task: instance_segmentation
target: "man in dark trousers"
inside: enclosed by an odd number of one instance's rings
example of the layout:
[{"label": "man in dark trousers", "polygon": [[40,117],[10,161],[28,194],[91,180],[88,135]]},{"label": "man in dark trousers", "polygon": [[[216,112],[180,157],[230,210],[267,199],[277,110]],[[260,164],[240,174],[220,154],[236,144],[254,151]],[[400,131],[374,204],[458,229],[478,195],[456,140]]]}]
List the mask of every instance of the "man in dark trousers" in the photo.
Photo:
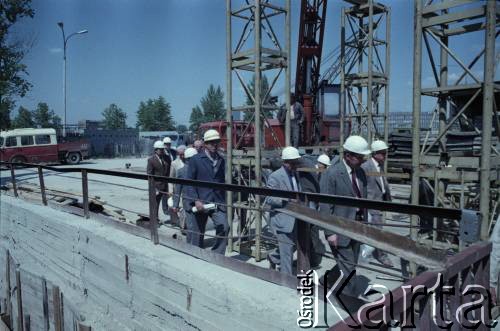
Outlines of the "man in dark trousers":
[{"label": "man in dark trousers", "polygon": [[[208,187],[192,187],[192,194],[196,211],[194,212],[197,223],[200,228],[200,247],[203,247],[203,237],[207,220],[209,215],[215,226],[217,239],[212,249],[215,253],[225,254],[227,243],[227,236],[229,227],[226,216],[227,207],[225,206],[226,200],[224,191]],[[205,132],[204,137],[204,150],[191,158],[188,170],[188,179],[195,180],[219,183],[225,183],[225,161],[218,151],[220,140],[219,134],[216,130],[210,129]],[[215,207],[208,209],[209,204],[215,204]]]},{"label": "man in dark trousers", "polygon": [[[173,206],[172,210],[174,213],[178,213],[181,199],[185,217],[186,217],[187,233],[187,243],[200,247],[200,241],[203,237],[200,233],[200,224],[198,224],[192,210],[194,203],[192,196],[193,187],[179,184],[175,184],[174,189]],[[181,179],[185,179],[187,178],[190,160],[193,156],[197,154],[197,149],[190,147],[184,151],[184,167],[183,167],[177,171],[177,178]]]},{"label": "man in dark trousers", "polygon": [[[154,144],[154,154],[148,158],[147,165],[147,174],[150,175],[161,176],[168,177],[170,172],[170,164],[171,162],[169,158],[165,157],[164,150],[164,145],[162,141],[156,141]],[[155,180],[156,196],[156,212],[158,215],[158,212],[160,201],[162,201],[163,207],[164,210],[168,210],[167,203],[167,199],[168,185],[166,181]]]},{"label": "man in dark trousers", "polygon": [[[372,157],[361,166],[367,175],[367,198],[371,200],[384,201],[391,201],[391,194],[389,184],[385,176],[383,176],[384,170],[384,164],[386,159],[388,147],[384,141],[380,140],[376,140],[371,144]],[[386,267],[393,267],[393,264],[386,252],[375,248],[372,253],[374,258]],[[374,224],[380,225],[384,223],[383,212],[379,210],[370,209],[368,212],[368,222]]]},{"label": "man in dark trousers", "polygon": [[[330,166],[326,172],[321,176],[320,185],[320,191],[324,194],[360,198],[367,198],[367,181],[365,173],[361,167],[365,157],[370,154],[370,150],[367,141],[360,136],[350,136],[346,140],[343,146],[344,150],[344,157],[334,164]],[[348,277],[355,268],[354,264],[357,264],[359,252],[360,243],[344,236],[325,230],[325,236],[330,246],[331,250],[336,262],[331,274],[335,275],[337,271],[342,271],[344,278]],[[326,216],[334,215],[354,221],[359,221],[363,222],[367,220],[367,213],[366,209],[346,206],[320,203],[320,212]],[[352,278],[350,282],[347,284],[342,293],[346,295],[355,297],[362,296],[366,289],[357,282],[356,278]],[[325,286],[329,285],[331,281],[335,281],[335,279],[326,279]]]}]

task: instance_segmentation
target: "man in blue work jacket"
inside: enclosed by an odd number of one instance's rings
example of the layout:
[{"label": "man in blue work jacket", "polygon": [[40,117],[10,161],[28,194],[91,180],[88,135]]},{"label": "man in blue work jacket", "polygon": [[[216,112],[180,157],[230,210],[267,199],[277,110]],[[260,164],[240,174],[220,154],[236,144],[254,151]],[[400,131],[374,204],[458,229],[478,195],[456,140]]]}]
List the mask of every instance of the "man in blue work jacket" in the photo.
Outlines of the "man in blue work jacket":
[{"label": "man in blue work jacket", "polygon": [[[191,187],[195,210],[194,214],[200,230],[200,234],[199,247],[203,247],[203,238],[206,224],[209,215],[215,226],[217,238],[212,249],[215,253],[224,254],[227,246],[227,236],[229,227],[227,221],[226,216],[225,195],[224,191],[208,187],[196,187]],[[225,160],[218,152],[220,140],[220,135],[216,130],[210,129],[205,132],[204,137],[204,150],[195,155],[191,158],[188,170],[187,179],[220,183],[225,183]],[[208,209],[209,204],[214,204],[217,206]]]}]

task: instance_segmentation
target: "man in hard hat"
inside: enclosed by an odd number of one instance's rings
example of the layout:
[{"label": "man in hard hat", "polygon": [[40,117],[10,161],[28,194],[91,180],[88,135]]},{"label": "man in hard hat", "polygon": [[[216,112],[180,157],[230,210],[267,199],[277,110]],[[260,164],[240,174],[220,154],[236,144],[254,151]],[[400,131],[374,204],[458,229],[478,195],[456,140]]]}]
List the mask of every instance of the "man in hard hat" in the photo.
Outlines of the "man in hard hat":
[{"label": "man in hard hat", "polygon": [[163,140],[165,152],[165,155],[169,157],[173,163],[177,156],[177,153],[175,149],[171,148],[171,144],[172,142],[170,137],[165,137]]},{"label": "man in hard hat", "polygon": [[[160,140],[155,142],[153,146],[154,150],[154,154],[148,158],[147,165],[147,174],[150,175],[161,176],[168,177],[170,172],[170,160],[167,158],[165,158],[164,151],[164,143]],[[157,192],[156,197],[156,214],[158,212],[160,201],[162,201],[162,206],[164,211],[168,209],[167,197],[168,187],[167,183],[159,180],[155,180],[155,187]]]},{"label": "man in hard hat", "polygon": [[[226,219],[225,192],[221,190],[208,187],[193,187],[193,194],[194,205],[196,209],[195,216],[200,228],[200,232],[204,234],[207,220],[209,216],[214,223],[217,237],[212,250],[217,253],[224,254],[227,246],[227,236],[229,227]],[[220,136],[217,130],[211,129],[204,132],[204,150],[191,158],[188,170],[188,179],[195,180],[219,183],[225,183],[225,161],[218,151],[220,140]],[[210,204],[216,204],[215,208],[208,210],[204,207]],[[203,235],[201,235],[199,247],[203,247]]]},{"label": "man in hard hat", "polygon": [[[264,202],[271,207],[270,216],[270,226],[276,236],[278,243],[278,248],[267,256],[270,266],[273,270],[277,264],[281,267],[279,272],[292,275],[293,253],[295,249],[295,245],[297,234],[295,218],[276,211],[275,209],[284,207],[290,200],[276,197],[268,196]],[[282,159],[283,163],[282,167],[270,174],[267,183],[268,188],[291,191],[300,191],[301,187],[296,170],[299,164],[301,158],[297,149],[290,146],[284,148],[282,152]]]},{"label": "man in hard hat", "polygon": [[[170,169],[170,177],[177,178],[177,174],[180,169],[184,167],[184,154],[186,147],[185,145],[180,145],[175,149],[177,154],[177,158],[172,161]],[[169,215],[170,213],[170,224],[177,225],[183,228],[183,224],[181,224],[177,213],[170,210]],[[174,184],[168,183],[170,193],[174,192]]]},{"label": "man in hard hat", "polygon": [[293,147],[298,147],[300,143],[300,132],[301,126],[304,120],[304,111],[302,105],[292,92],[291,97],[290,122],[291,132],[291,143]]},{"label": "man in hard hat", "polygon": [[[343,146],[344,150],[344,154],[343,158],[333,165],[329,167],[325,173],[321,176],[320,187],[321,193],[331,195],[343,196],[357,198],[367,198],[367,181],[365,173],[361,167],[365,159],[370,153],[369,145],[365,139],[360,136],[353,135],[347,138]],[[335,274],[342,270],[344,277],[348,277],[355,268],[355,263],[357,265],[360,243],[348,237],[336,234],[328,230],[325,230],[325,235],[337,264],[326,276],[332,275],[334,279],[326,279],[325,287],[329,285],[331,281],[335,281]],[[354,221],[366,221],[367,217],[366,209],[348,206],[320,203],[320,212],[326,216],[334,215]],[[357,278],[353,278],[346,286],[342,293],[352,296],[357,297],[364,294],[365,288],[360,283]]]},{"label": "man in hard hat", "polygon": [[[391,201],[391,195],[388,181],[384,175],[383,177],[384,165],[386,159],[388,147],[384,141],[380,140],[376,140],[371,144],[372,157],[361,166],[368,176],[367,177],[367,198],[371,200],[384,201]],[[394,267],[387,253],[378,249],[374,249],[372,254],[375,259],[385,266],[390,267]],[[383,224],[383,212],[379,210],[368,210],[368,223]]]},{"label": "man in hard hat", "polygon": [[[192,188],[193,187],[179,184],[175,184],[174,188],[173,205],[172,211],[175,213],[181,212],[179,207],[181,199],[184,213],[186,219],[187,233],[187,242],[196,246],[200,247],[200,242],[203,238],[201,225],[197,221],[192,211],[194,204],[192,197]],[[177,178],[183,179],[187,179],[188,175],[189,162],[193,156],[197,154],[196,148],[190,147],[183,152],[184,166],[177,171]]]},{"label": "man in hard hat", "polygon": [[324,154],[322,154],[317,158],[317,162],[316,167],[318,170],[318,182],[319,180],[320,182],[322,173],[326,171],[327,168],[331,165],[331,161],[328,155]]}]

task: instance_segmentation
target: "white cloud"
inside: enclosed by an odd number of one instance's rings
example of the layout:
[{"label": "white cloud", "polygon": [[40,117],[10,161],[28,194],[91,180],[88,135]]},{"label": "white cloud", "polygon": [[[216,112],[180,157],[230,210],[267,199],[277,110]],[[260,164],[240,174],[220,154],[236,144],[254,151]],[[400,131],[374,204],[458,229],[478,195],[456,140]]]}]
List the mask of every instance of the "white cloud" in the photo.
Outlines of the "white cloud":
[{"label": "white cloud", "polygon": [[49,52],[53,54],[59,53],[63,51],[62,48],[49,48]]}]

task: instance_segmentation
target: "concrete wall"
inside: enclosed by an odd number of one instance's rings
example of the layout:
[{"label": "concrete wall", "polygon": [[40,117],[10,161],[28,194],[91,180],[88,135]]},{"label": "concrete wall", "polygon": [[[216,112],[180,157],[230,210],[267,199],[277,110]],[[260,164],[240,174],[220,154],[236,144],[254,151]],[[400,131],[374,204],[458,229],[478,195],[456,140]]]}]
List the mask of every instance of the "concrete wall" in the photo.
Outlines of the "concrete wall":
[{"label": "concrete wall", "polygon": [[[96,330],[248,330],[295,329],[299,299],[295,291],[231,271],[161,246],[155,246],[148,240],[134,236],[98,222],[1,194],[0,199],[0,300],[2,312],[6,310],[6,253],[8,249],[12,257],[10,277],[12,316],[15,326],[17,319],[16,282],[15,271],[19,270],[21,274],[23,314],[30,317],[31,330],[44,330],[44,315],[50,320],[50,330],[54,328],[52,293],[52,286],[58,286],[63,296],[64,330],[73,330],[77,321],[82,321]],[[46,282],[49,309],[48,314],[43,312],[44,278]],[[128,260],[128,280],[126,268],[126,256]]]}]

